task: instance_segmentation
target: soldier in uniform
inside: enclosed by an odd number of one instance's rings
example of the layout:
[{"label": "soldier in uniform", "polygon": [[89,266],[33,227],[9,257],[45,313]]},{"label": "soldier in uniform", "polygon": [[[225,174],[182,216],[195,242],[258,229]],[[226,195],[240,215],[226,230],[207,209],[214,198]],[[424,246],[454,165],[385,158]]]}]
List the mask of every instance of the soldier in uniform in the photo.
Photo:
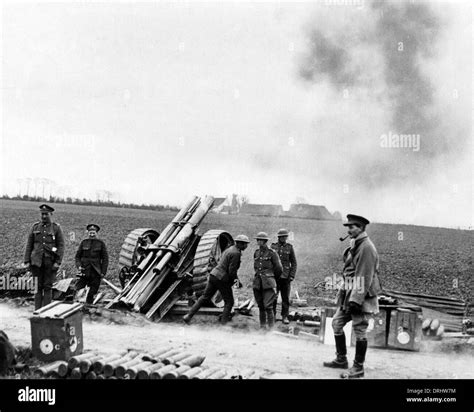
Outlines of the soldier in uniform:
[{"label": "soldier in uniform", "polygon": [[276,281],[280,278],[283,269],[277,253],[266,245],[269,239],[267,232],[259,232],[255,238],[259,247],[254,253],[254,265],[255,275],[253,283],[253,289],[255,300],[259,308],[259,314],[260,326],[263,330],[268,326],[269,329],[273,328],[275,319],[273,305],[277,295],[277,285]]},{"label": "soldier in uniform", "polygon": [[77,251],[75,258],[76,267],[80,270],[81,274],[80,278],[76,285],[76,290],[79,290],[89,285],[89,291],[86,298],[87,303],[92,304],[95,296],[99,289],[102,277],[106,274],[109,262],[107,249],[103,240],[97,238],[97,234],[100,229],[99,225],[93,224],[87,225],[88,237],[81,242]]},{"label": "soldier in uniform", "polygon": [[210,271],[209,279],[203,294],[191,308],[188,314],[184,315],[183,319],[185,323],[189,323],[196,312],[201,308],[203,304],[211,299],[218,290],[220,292],[224,301],[224,309],[220,320],[223,325],[231,320],[231,311],[234,304],[232,285],[235,284],[241,288],[241,284],[238,278],[237,273],[241,263],[241,254],[248,246],[249,240],[247,236],[243,235],[238,235],[235,239],[235,244],[224,251],[217,265]]},{"label": "soldier in uniform", "polygon": [[28,236],[27,241],[24,262],[32,272],[33,276],[37,278],[37,290],[35,296],[35,310],[50,303],[52,299],[52,287],[57,271],[61,264],[64,252],[64,240],[61,228],[59,224],[52,221],[52,212],[55,210],[51,206],[44,204],[39,207],[41,214],[41,221],[35,223],[32,227]]},{"label": "soldier in uniform", "polygon": [[[297,262],[293,246],[289,243],[287,241],[289,234],[288,230],[284,229],[280,229],[277,234],[278,242],[272,243],[271,248],[276,251],[280,259],[283,269],[281,277],[276,281],[277,285],[277,298],[280,292],[282,299],[282,311],[281,309],[282,321],[285,324],[289,324],[288,318],[290,302],[289,302],[291,287],[291,283],[295,278],[297,267]],[[276,317],[277,300],[275,298],[273,309]]]},{"label": "soldier in uniform", "polygon": [[379,312],[378,295],[381,291],[378,275],[379,259],[377,250],[365,231],[366,226],[370,223],[365,217],[350,214],[346,216],[348,220],[344,225],[348,227],[348,233],[351,239],[350,246],[344,251],[343,256],[344,263],[343,274],[344,279],[343,286],[338,292],[337,301],[338,308],[332,322],[336,346],[336,359],[330,362],[324,362],[325,367],[348,369],[346,345],[346,338],[342,327],[352,320],[353,330],[356,337],[356,349],[354,363],[348,372],[341,374],[341,378],[358,378],[364,376],[364,364],[367,348],[367,329],[371,315]]}]

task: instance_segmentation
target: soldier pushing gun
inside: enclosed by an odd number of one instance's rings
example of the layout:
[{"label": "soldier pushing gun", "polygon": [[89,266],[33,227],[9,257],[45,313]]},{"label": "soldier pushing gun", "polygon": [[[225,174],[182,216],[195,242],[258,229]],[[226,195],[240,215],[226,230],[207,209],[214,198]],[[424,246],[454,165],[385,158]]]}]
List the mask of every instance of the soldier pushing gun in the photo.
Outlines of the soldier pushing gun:
[{"label": "soldier pushing gun", "polygon": [[231,313],[234,303],[234,299],[232,289],[233,283],[241,287],[237,274],[240,267],[242,253],[248,246],[249,240],[247,236],[243,235],[238,235],[235,239],[235,244],[225,250],[217,266],[213,268],[209,275],[208,282],[203,294],[191,308],[187,314],[183,316],[183,322],[189,323],[194,315],[202,306],[205,302],[210,300],[217,291],[220,292],[224,301],[224,307],[220,323],[225,324],[231,320]]}]

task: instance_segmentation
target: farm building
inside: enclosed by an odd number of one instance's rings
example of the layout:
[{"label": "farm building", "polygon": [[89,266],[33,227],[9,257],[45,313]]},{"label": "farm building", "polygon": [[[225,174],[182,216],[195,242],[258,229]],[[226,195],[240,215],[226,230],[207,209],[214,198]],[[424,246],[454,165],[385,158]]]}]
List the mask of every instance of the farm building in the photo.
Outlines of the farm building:
[{"label": "farm building", "polygon": [[227,206],[229,206],[228,201],[229,200],[225,197],[215,197],[213,207],[212,206],[211,212],[216,213],[223,213],[223,209]]},{"label": "farm building", "polygon": [[270,216],[274,217],[283,215],[283,209],[281,205],[263,204],[243,204],[240,210],[241,215],[242,214],[258,216]]},{"label": "farm building", "polygon": [[336,220],[337,218],[328,211],[326,207],[321,205],[299,204],[291,204],[289,211],[284,216],[293,217],[310,219],[323,220]]},{"label": "farm building", "polygon": [[228,197],[215,197],[214,203],[213,207],[210,212],[212,213],[225,214],[235,214],[239,213],[240,203],[238,195],[234,194],[233,193],[232,198]]}]

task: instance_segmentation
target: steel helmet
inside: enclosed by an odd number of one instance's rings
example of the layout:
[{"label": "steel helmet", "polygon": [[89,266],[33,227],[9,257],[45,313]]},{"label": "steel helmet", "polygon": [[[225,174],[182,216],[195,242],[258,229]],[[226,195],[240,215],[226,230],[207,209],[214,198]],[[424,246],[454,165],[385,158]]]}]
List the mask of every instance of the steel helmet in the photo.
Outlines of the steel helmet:
[{"label": "steel helmet", "polygon": [[236,235],[235,242],[239,242],[250,243],[250,242],[249,238],[245,235],[242,234],[237,236]]},{"label": "steel helmet", "polygon": [[269,240],[269,237],[267,233],[265,232],[259,232],[255,237],[255,239],[260,240]]},{"label": "steel helmet", "polygon": [[289,231],[287,229],[281,228],[283,229],[278,230],[277,235],[278,237],[283,236],[289,236]]}]

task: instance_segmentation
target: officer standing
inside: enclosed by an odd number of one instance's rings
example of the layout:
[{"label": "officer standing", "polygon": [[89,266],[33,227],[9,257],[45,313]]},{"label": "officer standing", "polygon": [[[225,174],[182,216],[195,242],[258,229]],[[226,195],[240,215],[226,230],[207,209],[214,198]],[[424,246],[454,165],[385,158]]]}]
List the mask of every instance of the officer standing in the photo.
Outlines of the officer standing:
[{"label": "officer standing", "polygon": [[[277,288],[277,298],[280,292],[282,299],[282,310],[281,308],[282,322],[285,324],[289,324],[288,316],[290,303],[289,301],[291,288],[291,283],[295,278],[297,267],[297,262],[293,246],[289,243],[287,241],[289,234],[288,230],[284,229],[280,229],[277,234],[278,242],[272,243],[271,247],[279,256],[283,269],[281,277],[276,280]],[[276,317],[277,300],[275,298],[273,309]]]},{"label": "officer standing", "polygon": [[244,235],[238,235],[235,239],[235,244],[224,251],[216,267],[213,268],[209,275],[209,278],[203,294],[191,308],[187,315],[182,316],[185,323],[189,323],[196,312],[201,308],[203,304],[211,299],[218,290],[220,292],[224,301],[224,309],[220,320],[223,325],[231,320],[231,313],[234,303],[232,288],[234,283],[241,287],[241,283],[238,279],[237,273],[241,263],[241,253],[248,247],[249,241],[248,237]]},{"label": "officer standing", "polygon": [[365,217],[350,214],[346,216],[348,221],[342,225],[348,226],[348,233],[351,239],[350,246],[344,251],[343,256],[344,263],[343,274],[344,279],[343,286],[338,292],[337,301],[338,308],[332,322],[336,346],[336,359],[330,362],[324,362],[325,367],[348,369],[346,338],[342,327],[352,320],[353,330],[356,337],[356,351],[353,365],[347,373],[340,374],[342,378],[358,378],[364,376],[364,364],[367,348],[367,329],[371,314],[376,314],[379,310],[377,297],[381,290],[378,274],[379,260],[377,250],[365,231],[366,226],[370,223]]},{"label": "officer standing", "polygon": [[79,290],[89,285],[89,291],[86,298],[87,303],[92,304],[95,296],[99,289],[102,277],[106,274],[109,262],[107,249],[103,240],[97,238],[97,234],[100,228],[97,224],[87,224],[88,237],[81,242],[77,251],[75,258],[76,267],[80,270],[81,274],[80,278],[76,285],[76,290]]},{"label": "officer standing", "polygon": [[57,272],[62,262],[64,251],[64,240],[62,231],[60,225],[52,221],[52,212],[55,210],[50,205],[43,204],[39,207],[41,215],[41,221],[34,224],[31,229],[27,239],[26,249],[24,259],[24,263],[29,266],[33,276],[37,278],[37,290],[35,294],[35,311],[52,302],[52,286]]},{"label": "officer standing", "polygon": [[269,239],[268,234],[264,232],[259,232],[255,238],[259,247],[254,253],[254,263],[255,275],[253,283],[253,289],[255,300],[259,308],[259,312],[260,328],[265,329],[267,325],[270,330],[274,325],[274,312],[273,305],[277,295],[277,288],[276,279],[279,279],[282,273],[282,266],[279,258],[276,252],[268,247],[267,243]]}]

